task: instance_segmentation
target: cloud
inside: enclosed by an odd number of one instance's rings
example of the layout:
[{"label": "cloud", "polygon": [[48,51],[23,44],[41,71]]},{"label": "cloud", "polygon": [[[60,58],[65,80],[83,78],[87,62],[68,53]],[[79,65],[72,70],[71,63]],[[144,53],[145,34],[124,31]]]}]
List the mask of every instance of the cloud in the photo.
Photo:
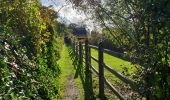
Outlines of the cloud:
[{"label": "cloud", "polygon": [[65,5],[65,0],[40,0],[42,4],[47,6],[51,5],[62,6],[64,3]]},{"label": "cloud", "polygon": [[73,23],[80,24],[86,24],[89,29],[92,30],[95,28],[99,29],[98,25],[94,24],[92,20],[86,20],[87,18],[87,16],[82,12],[77,11],[79,10],[73,9],[72,4],[68,3],[64,0],[41,0],[42,4],[46,6],[53,5],[55,11],[60,11],[58,12],[60,17],[59,17],[58,21],[63,22],[67,24]]},{"label": "cloud", "polygon": [[73,9],[71,4],[65,2],[67,1],[64,0],[41,0],[42,4],[45,6],[53,5],[55,11],[60,11],[58,12],[60,17],[63,17],[59,20],[67,18],[66,19],[66,20],[72,23],[78,23],[84,20],[82,19],[85,19],[85,15],[82,13],[83,14],[78,14],[78,11],[74,9]]}]

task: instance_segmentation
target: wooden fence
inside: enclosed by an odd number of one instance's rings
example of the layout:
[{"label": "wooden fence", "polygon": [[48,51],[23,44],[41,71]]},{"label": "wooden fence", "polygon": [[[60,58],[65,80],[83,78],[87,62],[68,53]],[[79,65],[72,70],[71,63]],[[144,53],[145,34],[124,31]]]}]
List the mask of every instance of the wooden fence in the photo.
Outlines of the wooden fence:
[{"label": "wooden fence", "polygon": [[[130,87],[134,90],[138,92],[137,87],[134,82],[128,79],[120,73],[113,69],[111,67],[104,63],[104,56],[103,58],[104,53],[105,53],[119,57],[123,57],[123,54],[121,53],[116,52],[106,49],[103,48],[103,44],[101,41],[98,46],[89,45],[88,42],[88,40],[86,40],[85,43],[85,45],[80,42],[73,42],[73,50],[75,54],[76,54],[79,59],[80,62],[83,62],[83,56],[85,59],[85,65],[86,69],[85,67],[86,72],[89,72],[91,68],[98,76],[99,78],[99,96],[101,99],[102,100],[104,99],[104,85],[107,85],[110,89],[118,98],[122,100],[126,100],[126,98],[119,92],[118,91],[105,77],[104,74],[104,68],[110,72],[122,81],[127,84],[131,86]],[[98,58],[95,58],[95,57],[91,55],[91,48],[96,49],[98,52]],[[91,59],[97,62],[98,64],[99,69],[98,71],[93,67],[91,63]],[[84,45],[85,55],[83,52],[83,47]]]}]

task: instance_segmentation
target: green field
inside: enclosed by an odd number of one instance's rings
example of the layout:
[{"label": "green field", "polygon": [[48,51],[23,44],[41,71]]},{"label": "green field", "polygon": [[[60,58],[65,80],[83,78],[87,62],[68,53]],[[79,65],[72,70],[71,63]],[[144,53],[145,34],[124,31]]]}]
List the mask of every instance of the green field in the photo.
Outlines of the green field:
[{"label": "green field", "polygon": [[[123,71],[130,76],[131,75],[135,72],[136,69],[135,69],[134,65],[133,65],[129,62],[113,56],[109,55],[105,53],[104,54],[104,63],[108,65],[113,69],[120,73],[124,72]],[[128,86],[115,76],[111,73],[105,69],[104,71],[104,75],[115,88],[120,92],[123,90],[121,89],[125,89],[129,88]],[[108,98],[112,99],[114,99],[112,98],[117,99],[115,95],[110,90],[106,88],[105,90],[105,94]],[[94,87],[95,85],[94,90],[97,90],[98,86],[98,77],[94,75],[93,74],[94,78],[93,76],[94,84],[93,82]],[[91,49],[91,55],[94,57],[98,59],[98,51],[94,49]],[[98,63],[92,59],[91,58],[92,66],[94,66],[98,71]],[[130,77],[126,76],[126,78],[131,79]],[[122,84],[121,85],[121,86],[117,84],[118,83]],[[125,95],[127,94],[125,93],[121,93]]]},{"label": "green field", "polygon": [[[126,61],[122,59],[112,56],[108,54],[104,53],[104,63],[108,65],[115,70],[121,73],[124,71],[126,71],[130,74],[133,74],[135,72],[135,68],[131,63],[131,62]],[[98,51],[94,49],[91,49],[91,55],[98,59]],[[98,63],[96,61],[92,60],[92,64],[97,70],[98,68]]]}]

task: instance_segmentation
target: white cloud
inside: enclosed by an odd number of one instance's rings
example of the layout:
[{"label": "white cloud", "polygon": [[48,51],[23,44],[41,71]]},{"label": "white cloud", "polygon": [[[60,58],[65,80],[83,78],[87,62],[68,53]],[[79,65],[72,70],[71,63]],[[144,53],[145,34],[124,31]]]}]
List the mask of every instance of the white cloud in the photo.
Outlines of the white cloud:
[{"label": "white cloud", "polygon": [[[41,0],[42,4],[46,6],[53,5],[54,9],[55,10],[60,12],[58,12],[60,17],[58,20],[62,22],[65,22],[67,24],[71,23],[82,24],[86,24],[89,29],[91,30],[95,28],[95,27],[95,26],[99,26],[95,24],[94,24],[92,20],[89,20],[85,21],[86,17],[87,18],[84,13],[81,13],[76,10],[77,9],[73,9],[72,4],[66,3],[66,1],[64,0]],[[97,29],[99,29],[99,27],[96,27]]]},{"label": "white cloud", "polygon": [[47,6],[51,5],[62,6],[64,3],[65,5],[65,0],[39,0],[43,3],[42,4]]},{"label": "white cloud", "polygon": [[78,15],[77,10],[73,9],[71,4],[66,3],[65,0],[41,0],[42,4],[46,6],[53,5],[54,9],[57,11],[59,11],[59,16],[63,18],[61,19],[66,18],[66,20],[68,20],[73,23],[78,23],[84,20],[82,19],[85,19],[85,15],[83,14],[79,14]]}]

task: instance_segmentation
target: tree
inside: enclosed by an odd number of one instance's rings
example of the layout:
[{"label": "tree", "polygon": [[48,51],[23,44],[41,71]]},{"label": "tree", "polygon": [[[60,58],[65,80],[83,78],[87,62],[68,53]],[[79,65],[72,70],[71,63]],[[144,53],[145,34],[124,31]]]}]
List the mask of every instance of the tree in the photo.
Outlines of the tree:
[{"label": "tree", "polygon": [[[147,99],[168,99],[170,91],[170,85],[169,81],[170,73],[170,63],[169,59],[170,55],[170,39],[169,14],[169,10],[170,4],[169,0],[153,0],[149,1],[145,0],[141,1],[127,0],[102,0],[104,1],[96,0],[85,0],[87,1],[79,0],[69,0],[74,4],[77,9],[82,10],[90,15],[92,14],[92,18],[100,23],[106,28],[103,30],[107,30],[107,34],[111,34],[112,40],[116,40],[116,45],[122,46],[127,45],[125,49],[128,53],[130,58],[134,58],[131,61],[140,65],[144,68],[139,76],[141,76],[138,83],[141,84],[140,91],[144,91],[143,93]],[[110,28],[111,25],[114,28]]]}]

